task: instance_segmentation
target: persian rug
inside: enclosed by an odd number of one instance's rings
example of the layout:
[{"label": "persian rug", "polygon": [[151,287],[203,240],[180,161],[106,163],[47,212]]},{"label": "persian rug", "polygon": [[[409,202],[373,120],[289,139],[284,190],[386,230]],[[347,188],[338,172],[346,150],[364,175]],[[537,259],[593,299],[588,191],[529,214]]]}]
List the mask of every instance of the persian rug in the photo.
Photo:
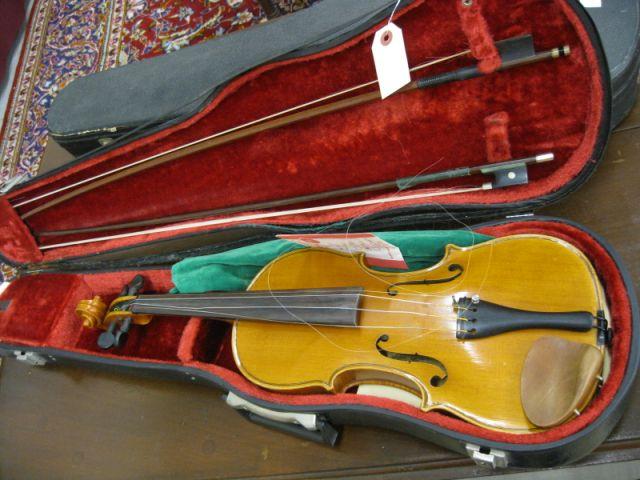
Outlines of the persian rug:
[{"label": "persian rug", "polygon": [[[77,77],[169,52],[266,21],[268,7],[270,16],[283,15],[310,5],[314,0],[34,0],[19,61],[0,133],[0,184],[13,176],[25,173],[30,176],[36,175],[47,141],[47,112],[58,91]],[[0,281],[10,271],[0,265]]]},{"label": "persian rug", "polygon": [[318,0],[260,0],[261,4],[268,14],[275,16],[293,12],[305,8]]}]

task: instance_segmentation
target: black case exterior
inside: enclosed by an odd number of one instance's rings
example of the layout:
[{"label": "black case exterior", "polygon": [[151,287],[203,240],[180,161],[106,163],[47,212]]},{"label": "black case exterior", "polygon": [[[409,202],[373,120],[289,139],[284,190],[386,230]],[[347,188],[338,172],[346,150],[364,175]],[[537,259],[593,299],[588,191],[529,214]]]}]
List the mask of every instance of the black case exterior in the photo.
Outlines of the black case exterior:
[{"label": "black case exterior", "polygon": [[[337,404],[333,405],[307,405],[303,406],[276,404],[246,395],[218,377],[208,372],[192,368],[98,357],[49,348],[26,348],[21,346],[4,344],[0,346],[0,356],[27,357],[29,352],[36,353],[40,365],[53,364],[73,365],[141,376],[193,382],[214,387],[226,393],[231,392],[257,406],[277,412],[298,413],[312,413],[318,415],[319,431],[312,433],[295,425],[275,421],[246,412],[242,412],[248,419],[260,424],[311,440],[334,445],[340,427],[344,425],[355,425],[379,427],[406,433],[463,454],[473,456],[473,451],[480,449],[483,455],[502,459],[493,466],[506,467],[533,468],[553,467],[575,462],[589,453],[605,440],[620,419],[629,401],[629,396],[640,362],[640,353],[633,341],[626,371],[617,394],[596,421],[577,433],[556,442],[539,445],[501,443],[463,434],[442,428],[393,411],[373,407]],[[579,224],[558,218],[538,216],[527,216],[517,219],[509,218],[477,225],[473,228],[532,221],[554,222],[573,226],[585,232],[599,243],[614,260],[622,276],[628,293],[634,291],[633,282],[620,257],[605,240]],[[637,299],[630,293],[632,313],[632,331],[637,332],[640,327],[640,316]]]},{"label": "black case exterior", "polygon": [[604,0],[601,6],[596,8],[586,8],[595,24],[600,36],[608,62],[611,76],[611,87],[613,96],[612,109],[612,127],[617,126],[628,114],[634,105],[638,90],[640,66],[640,0]]}]

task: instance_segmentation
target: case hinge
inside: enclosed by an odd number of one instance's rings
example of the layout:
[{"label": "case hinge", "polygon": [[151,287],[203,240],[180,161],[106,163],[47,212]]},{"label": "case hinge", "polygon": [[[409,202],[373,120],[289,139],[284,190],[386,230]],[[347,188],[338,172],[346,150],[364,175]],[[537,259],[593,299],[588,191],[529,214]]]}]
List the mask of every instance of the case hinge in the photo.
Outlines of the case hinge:
[{"label": "case hinge", "polygon": [[43,366],[47,364],[52,358],[34,352],[30,352],[20,351],[17,350],[13,352],[16,359],[17,360],[33,366]]},{"label": "case hinge", "polygon": [[226,403],[239,412],[246,418],[254,423],[273,428],[304,439],[326,444],[333,446],[337,441],[339,434],[338,430],[329,423],[325,418],[315,413],[305,413],[274,410],[257,405],[229,391],[225,398]]},{"label": "case hinge", "polygon": [[486,447],[482,447],[474,444],[467,443],[465,447],[468,455],[477,465],[485,466],[489,466],[494,469],[499,468],[506,468],[508,465],[508,461],[506,452]]}]

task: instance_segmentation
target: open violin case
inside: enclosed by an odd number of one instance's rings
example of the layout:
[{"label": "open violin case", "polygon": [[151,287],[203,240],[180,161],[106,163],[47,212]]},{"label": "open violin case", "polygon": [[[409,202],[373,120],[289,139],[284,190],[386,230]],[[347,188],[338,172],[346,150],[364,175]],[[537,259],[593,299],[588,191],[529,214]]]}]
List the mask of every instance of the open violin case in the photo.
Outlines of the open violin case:
[{"label": "open violin case", "polygon": [[[128,135],[68,164],[16,187],[0,198],[0,249],[3,259],[19,272],[0,298],[0,348],[2,354],[37,364],[69,363],[204,383],[225,391],[229,402],[255,422],[333,445],[341,424],[364,424],[398,430],[438,444],[493,466],[548,467],[577,461],[603,442],[623,414],[638,365],[638,308],[631,280],[618,256],[603,238],[568,220],[534,216],[531,211],[565,197],[589,179],[602,158],[609,134],[611,99],[606,59],[592,22],[577,2],[570,0],[417,0],[402,3],[392,19],[402,29],[410,66],[470,48],[472,54],[436,65],[421,75],[434,75],[477,62],[486,76],[397,95],[272,130],[172,161],[78,196],[24,219],[20,217],[46,199],[17,208],[17,203],[246,122],[376,78],[370,49],[375,32],[386,24],[396,1],[347,2],[326,0],[311,8],[233,36],[237,49],[249,55],[257,30],[275,43],[261,42],[263,56],[228,79],[218,76],[219,87],[194,89],[193,103],[180,109],[167,98],[154,120],[143,116],[126,126]],[[104,351],[96,345],[98,331],[84,328],[74,313],[78,301],[98,295],[111,301],[136,274],[144,275],[152,291],[167,292],[172,286],[170,267],[181,259],[214,253],[271,240],[279,233],[377,232],[462,227],[496,237],[534,233],[554,236],[576,246],[592,262],[606,293],[613,332],[610,373],[591,403],[573,420],[537,433],[513,434],[480,427],[448,415],[421,410],[400,401],[358,394],[279,394],[253,385],[238,372],[230,353],[229,327],[226,323],[179,317],[156,318],[145,328],[134,326],[124,347]],[[245,204],[378,182],[430,172],[530,156],[553,151],[555,161],[530,166],[526,184],[429,198],[401,198],[383,203],[224,224],[196,226],[52,248],[46,246],[90,238],[92,233],[40,238],[36,232],[109,224]],[[499,72],[495,41],[531,33],[537,51],[569,44],[571,55]],[[488,179],[480,175],[411,189],[411,194],[480,184]],[[385,198],[391,191],[355,195],[341,201]],[[108,101],[115,105],[136,94],[133,88]],[[290,38],[297,33],[305,38],[305,45],[294,45]],[[341,13],[322,16],[316,8],[331,8]],[[84,100],[108,107],[97,95]],[[132,67],[141,76],[147,61]]]}]

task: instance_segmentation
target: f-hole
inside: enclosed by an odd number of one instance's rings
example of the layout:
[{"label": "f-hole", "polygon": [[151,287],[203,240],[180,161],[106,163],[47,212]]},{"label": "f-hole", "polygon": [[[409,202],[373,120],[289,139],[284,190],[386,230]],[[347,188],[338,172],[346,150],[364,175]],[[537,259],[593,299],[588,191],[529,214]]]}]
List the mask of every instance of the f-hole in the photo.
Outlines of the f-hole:
[{"label": "f-hole", "polygon": [[442,284],[450,282],[458,278],[462,274],[464,270],[462,266],[458,264],[452,264],[447,268],[451,272],[455,272],[455,274],[449,277],[438,279],[428,279],[412,281],[400,282],[395,283],[390,285],[387,289],[388,295],[393,296],[397,295],[399,293],[397,289],[398,286],[407,285],[427,285]]},{"label": "f-hole", "polygon": [[388,341],[390,337],[386,334],[382,334],[376,341],[376,348],[381,355],[394,360],[403,361],[410,363],[415,362],[419,362],[429,364],[437,367],[442,371],[443,375],[434,375],[430,380],[430,384],[435,387],[439,387],[445,384],[448,378],[448,374],[445,365],[435,358],[423,355],[417,353],[411,354],[394,352],[387,350],[380,346],[380,344]]}]

